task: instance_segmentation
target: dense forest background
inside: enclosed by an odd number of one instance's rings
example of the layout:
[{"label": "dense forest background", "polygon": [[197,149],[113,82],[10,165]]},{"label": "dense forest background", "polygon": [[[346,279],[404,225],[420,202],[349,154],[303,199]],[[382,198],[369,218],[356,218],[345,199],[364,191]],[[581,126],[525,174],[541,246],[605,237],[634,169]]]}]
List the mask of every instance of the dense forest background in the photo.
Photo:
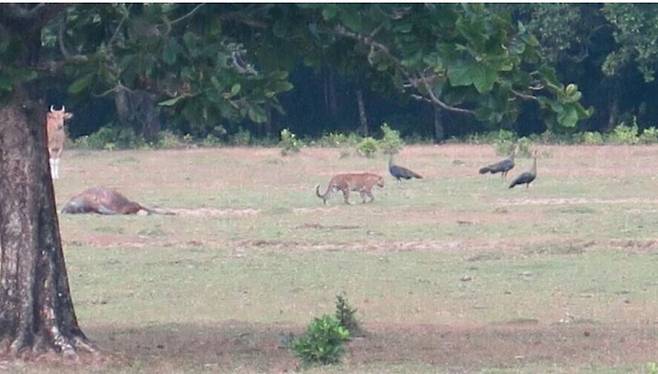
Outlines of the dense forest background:
[{"label": "dense forest background", "polygon": [[[608,132],[620,124],[636,124],[640,130],[658,124],[657,86],[654,78],[658,57],[658,5],[609,4],[501,4],[367,5],[179,4],[131,4],[79,5],[68,9],[64,16],[50,23],[42,38],[43,48],[53,56],[64,55],[70,62],[63,73],[44,84],[48,104],[63,105],[76,114],[68,129],[72,139],[104,131],[109,137],[123,134],[155,140],[163,131],[195,139],[212,138],[221,143],[240,137],[250,139],[278,139],[281,129],[289,129],[299,137],[314,138],[333,132],[376,135],[384,122],[407,138],[438,141],[504,129],[522,136],[545,133],[570,134],[589,131]],[[516,46],[514,38],[522,39],[525,45],[508,67],[469,69],[463,57],[451,60],[447,57],[467,52],[479,63],[500,60],[492,46],[499,34],[506,54]],[[448,82],[434,87],[439,103],[420,86],[413,86],[414,78]],[[550,86],[551,79],[556,86],[550,103],[532,92]],[[558,88],[573,95],[571,100],[557,94]],[[523,92],[514,89],[520,82],[531,88]],[[541,86],[532,80],[541,71]],[[523,77],[516,74],[517,69],[530,72]],[[504,88],[518,96],[502,95]],[[547,115],[546,107],[557,115]]]}]

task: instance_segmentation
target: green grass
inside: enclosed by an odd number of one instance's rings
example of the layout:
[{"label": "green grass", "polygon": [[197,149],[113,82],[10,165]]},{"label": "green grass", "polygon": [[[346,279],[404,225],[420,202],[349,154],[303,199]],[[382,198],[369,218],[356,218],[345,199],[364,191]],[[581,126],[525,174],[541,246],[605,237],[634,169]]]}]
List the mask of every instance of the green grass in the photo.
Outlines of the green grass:
[{"label": "green grass", "polygon": [[[370,337],[352,343],[342,366],[310,369],[309,373],[355,372],[388,373],[464,371],[490,373],[523,372],[641,372],[654,357],[645,350],[608,352],[571,328],[589,328],[608,337],[596,339],[601,345],[625,335],[655,347],[658,333],[652,323],[658,315],[657,246],[653,228],[658,227],[658,201],[654,203],[654,163],[639,163],[633,168],[620,168],[621,156],[609,156],[609,165],[600,160],[595,148],[550,148],[551,157],[540,161],[538,181],[529,189],[509,190],[499,177],[478,176],[477,167],[496,158],[490,146],[407,147],[397,161],[425,175],[423,180],[397,184],[386,172],[386,159],[340,158],[338,149],[304,149],[300,154],[282,158],[276,149],[237,149],[172,151],[70,152],[63,162],[63,178],[55,183],[60,208],[71,195],[93,185],[107,185],[146,205],[169,208],[204,209],[212,214],[165,216],[61,216],[60,221],[73,297],[82,328],[102,347],[126,357],[124,361],[96,370],[112,372],[272,372],[295,369],[295,357],[277,344],[279,334],[300,333],[312,318],[333,311],[336,293],[345,292]],[[325,208],[313,192],[316,183],[324,186],[334,172],[370,170],[386,175],[386,188],[374,190],[375,203],[346,206],[336,195]],[[516,342],[538,335],[556,342],[525,353],[513,353],[530,345]],[[495,342],[511,347],[508,356],[487,351]],[[579,158],[577,174],[569,169],[568,157]],[[512,177],[530,165],[528,160],[520,159]],[[609,147],[606,152],[627,152],[627,148]],[[423,333],[425,327],[442,331],[434,335]],[[452,354],[451,347],[469,348]],[[506,329],[523,326],[509,334]],[[658,157],[658,148],[648,148]],[[17,367],[28,372],[35,368]]]}]

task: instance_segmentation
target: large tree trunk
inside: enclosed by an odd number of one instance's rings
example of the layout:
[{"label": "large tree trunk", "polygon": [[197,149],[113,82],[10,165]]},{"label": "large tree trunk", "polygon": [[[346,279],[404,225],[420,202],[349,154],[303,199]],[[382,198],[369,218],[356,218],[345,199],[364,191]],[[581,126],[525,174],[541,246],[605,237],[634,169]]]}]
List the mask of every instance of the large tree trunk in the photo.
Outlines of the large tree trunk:
[{"label": "large tree trunk", "polygon": [[68,358],[78,358],[78,352],[96,352],[78,325],[71,298],[60,238],[53,186],[50,174],[45,138],[45,110],[32,104],[23,94],[15,93],[9,102],[0,107],[0,231],[0,355],[27,357],[44,353],[56,353]]},{"label": "large tree trunk", "polygon": [[369,132],[367,116],[362,90],[356,90],[357,101],[359,116],[360,126],[360,130],[363,136],[367,137]]}]

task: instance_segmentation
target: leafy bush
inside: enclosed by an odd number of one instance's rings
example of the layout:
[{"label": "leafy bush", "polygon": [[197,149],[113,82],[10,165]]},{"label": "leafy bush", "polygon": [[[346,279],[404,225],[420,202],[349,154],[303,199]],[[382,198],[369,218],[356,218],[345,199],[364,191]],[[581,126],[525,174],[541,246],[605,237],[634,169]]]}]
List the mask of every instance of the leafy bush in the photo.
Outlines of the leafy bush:
[{"label": "leafy bush", "polygon": [[360,155],[369,158],[373,158],[378,149],[378,142],[374,138],[370,137],[365,137],[356,147],[356,152]]},{"label": "leafy bush", "polygon": [[223,144],[223,143],[220,138],[212,134],[209,134],[203,139],[202,144],[205,147],[216,147]]},{"label": "leafy bush", "polygon": [[608,138],[611,143],[620,144],[637,144],[639,140],[638,132],[638,128],[635,117],[634,117],[632,121],[632,125],[626,126],[624,122],[622,122],[617,126],[613,129],[612,133],[609,134]]},{"label": "leafy bush", "polygon": [[362,335],[362,331],[358,322],[355,316],[357,309],[351,307],[344,295],[340,294],[336,296],[336,318],[340,324],[340,325],[344,327],[349,331],[351,336],[358,336]]},{"label": "leafy bush", "polygon": [[306,333],[292,342],[292,349],[297,357],[299,357],[305,365],[314,364],[331,364],[339,362],[344,352],[344,343],[350,338],[350,332],[344,327],[339,322],[336,318],[330,315],[325,315],[320,318],[315,318],[307,328]]},{"label": "leafy bush", "polygon": [[381,127],[382,133],[383,131],[383,136],[381,140],[379,140],[379,146],[383,152],[383,153],[391,155],[393,154],[397,154],[403,146],[404,144],[400,136],[399,131],[391,129],[387,123],[384,123]]},{"label": "leafy bush", "polygon": [[111,150],[119,148],[119,149],[136,148],[145,146],[146,144],[143,138],[135,134],[134,130],[131,128],[116,128],[108,126],[103,126],[93,133],[89,135],[78,138],[73,144],[77,147],[91,149],[100,149]]},{"label": "leafy bush", "polygon": [[165,149],[171,149],[184,148],[188,146],[191,139],[190,137],[182,138],[177,135],[171,131],[167,130],[160,132],[158,136],[157,147]]},{"label": "leafy bush", "polygon": [[281,139],[279,143],[279,147],[281,148],[281,155],[285,156],[292,153],[296,153],[300,151],[302,145],[301,140],[297,139],[296,135],[287,129],[283,129],[281,132]]},{"label": "leafy bush", "polygon": [[651,127],[644,129],[642,133],[639,138],[639,142],[643,144],[649,144],[658,143],[658,130],[654,127]]},{"label": "leafy bush", "polygon": [[240,127],[237,132],[230,137],[230,143],[234,145],[243,146],[245,146],[251,144],[252,140],[251,133],[247,130],[241,127]]},{"label": "leafy bush", "polygon": [[348,140],[348,136],[342,133],[336,132],[330,132],[332,133],[325,134],[320,137],[317,142],[318,145],[324,147],[339,147],[347,145]]},{"label": "leafy bush", "polygon": [[581,134],[579,139],[581,143],[588,145],[599,145],[604,143],[604,138],[602,134],[598,132],[593,132],[589,131]]},{"label": "leafy bush", "polygon": [[503,129],[500,129],[499,131],[491,133],[489,135],[492,139],[497,154],[502,155],[509,155],[514,148],[517,137],[515,133],[511,131]]},{"label": "leafy bush", "polygon": [[494,143],[494,145],[497,155],[503,156],[507,156],[511,154],[514,149],[516,149],[516,156],[523,157],[530,157],[533,145],[533,142],[529,138],[523,137],[514,142],[508,141],[498,142]]},{"label": "leafy bush", "polygon": [[568,133],[556,133],[548,129],[543,133],[536,135],[531,135],[530,138],[533,142],[543,144],[571,144],[580,142],[580,136],[577,134],[573,135]]}]

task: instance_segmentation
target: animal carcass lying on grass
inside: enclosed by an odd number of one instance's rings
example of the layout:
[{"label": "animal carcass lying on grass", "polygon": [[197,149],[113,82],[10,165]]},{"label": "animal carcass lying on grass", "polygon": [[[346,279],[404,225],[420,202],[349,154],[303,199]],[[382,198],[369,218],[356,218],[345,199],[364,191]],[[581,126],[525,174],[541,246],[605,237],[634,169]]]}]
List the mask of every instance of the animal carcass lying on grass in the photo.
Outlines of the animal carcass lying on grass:
[{"label": "animal carcass lying on grass", "polygon": [[94,187],[86,190],[70,199],[62,209],[62,213],[76,214],[81,213],[95,213],[107,215],[120,214],[162,214],[173,215],[173,212],[158,209],[148,208],[136,202],[130,200],[121,194],[119,192],[101,187]]}]

